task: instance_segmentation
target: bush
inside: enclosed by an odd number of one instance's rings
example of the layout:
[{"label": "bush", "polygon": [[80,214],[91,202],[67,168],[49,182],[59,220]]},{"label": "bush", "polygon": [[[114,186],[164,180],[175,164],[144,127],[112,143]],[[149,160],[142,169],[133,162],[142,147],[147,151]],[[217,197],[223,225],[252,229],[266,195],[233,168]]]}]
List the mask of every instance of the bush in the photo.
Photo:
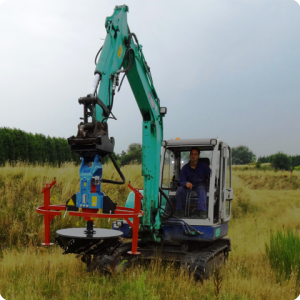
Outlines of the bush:
[{"label": "bush", "polygon": [[300,274],[296,268],[299,268],[300,264],[300,238],[290,230],[288,230],[284,233],[278,230],[275,234],[271,233],[270,240],[270,245],[265,244],[266,253],[270,262],[272,269],[276,271],[279,280],[284,279],[289,279],[292,273],[293,272],[297,272],[297,282],[300,278]]},{"label": "bush", "polygon": [[300,171],[300,166],[296,166],[298,167],[294,167],[295,172],[296,171]]},{"label": "bush", "polygon": [[283,153],[279,152],[271,156],[271,163],[275,170],[290,170],[290,169],[292,165],[291,157]]},{"label": "bush", "polygon": [[254,161],[255,161],[255,156],[251,150],[246,146],[240,145],[242,146],[234,147],[232,149],[232,164],[235,165],[241,165],[248,164]]}]

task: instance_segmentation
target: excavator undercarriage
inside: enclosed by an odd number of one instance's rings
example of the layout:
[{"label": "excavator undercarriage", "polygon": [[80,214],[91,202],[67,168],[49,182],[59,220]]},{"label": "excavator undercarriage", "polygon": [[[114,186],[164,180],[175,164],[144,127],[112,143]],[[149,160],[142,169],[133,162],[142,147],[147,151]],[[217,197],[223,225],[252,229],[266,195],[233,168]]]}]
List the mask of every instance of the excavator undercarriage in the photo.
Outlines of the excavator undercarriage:
[{"label": "excavator undercarriage", "polygon": [[215,269],[221,266],[227,261],[230,249],[231,251],[230,239],[226,238],[223,238],[214,243],[200,243],[177,245],[163,245],[140,242],[138,245],[139,252],[141,252],[141,256],[132,256],[127,253],[131,248],[131,242],[123,243],[122,242],[116,247],[112,247],[105,253],[98,255],[96,254],[92,256],[87,254],[82,256],[82,261],[87,264],[87,271],[92,272],[94,271],[107,273],[120,272],[138,262],[145,262],[155,260],[173,262],[178,266],[185,270],[190,274],[194,275],[195,279],[202,280],[206,279],[213,273]]}]

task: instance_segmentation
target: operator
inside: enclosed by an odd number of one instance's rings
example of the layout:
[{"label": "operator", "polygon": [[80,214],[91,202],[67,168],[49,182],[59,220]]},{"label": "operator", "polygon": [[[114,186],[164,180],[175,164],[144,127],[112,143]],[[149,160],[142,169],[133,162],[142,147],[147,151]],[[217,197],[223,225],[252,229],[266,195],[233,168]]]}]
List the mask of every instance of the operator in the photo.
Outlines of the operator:
[{"label": "operator", "polygon": [[208,165],[204,162],[199,160],[200,151],[197,147],[193,147],[190,151],[190,162],[183,166],[180,172],[180,186],[176,193],[176,209],[175,216],[182,217],[182,205],[186,200],[187,195],[188,191],[195,191],[197,195],[198,199],[197,209],[196,216],[203,218],[207,217],[206,195],[207,193],[206,188],[210,175],[211,170]]}]

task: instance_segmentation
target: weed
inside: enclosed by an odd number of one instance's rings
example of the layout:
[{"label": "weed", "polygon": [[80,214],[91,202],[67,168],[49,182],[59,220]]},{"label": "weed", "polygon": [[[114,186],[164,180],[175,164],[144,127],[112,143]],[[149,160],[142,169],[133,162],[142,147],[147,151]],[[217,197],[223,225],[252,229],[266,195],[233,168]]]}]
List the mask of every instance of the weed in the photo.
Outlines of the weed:
[{"label": "weed", "polygon": [[266,245],[266,253],[269,259],[272,269],[276,271],[278,280],[285,279],[283,280],[289,279],[293,271],[296,275],[298,282],[300,279],[300,273],[298,269],[300,265],[300,237],[292,231],[288,229],[286,232],[279,230],[275,233],[271,233],[270,238],[270,245]]},{"label": "weed", "polygon": [[218,300],[219,298],[222,285],[222,277],[220,273],[220,269],[218,268],[217,268],[214,273],[213,278],[214,285],[215,291],[215,296],[216,296]]}]

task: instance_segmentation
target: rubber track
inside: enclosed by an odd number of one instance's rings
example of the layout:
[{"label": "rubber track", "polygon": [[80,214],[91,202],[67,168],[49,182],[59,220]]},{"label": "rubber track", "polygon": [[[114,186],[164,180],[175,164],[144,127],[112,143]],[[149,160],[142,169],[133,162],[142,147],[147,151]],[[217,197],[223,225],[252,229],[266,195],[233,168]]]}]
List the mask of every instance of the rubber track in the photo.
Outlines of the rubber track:
[{"label": "rubber track", "polygon": [[200,275],[204,275],[205,273],[205,269],[208,261],[224,250],[229,248],[229,246],[225,244],[214,244],[202,250],[198,251],[194,251],[185,255],[182,259],[181,262],[181,266],[184,268],[188,268],[190,272],[196,272]]}]

